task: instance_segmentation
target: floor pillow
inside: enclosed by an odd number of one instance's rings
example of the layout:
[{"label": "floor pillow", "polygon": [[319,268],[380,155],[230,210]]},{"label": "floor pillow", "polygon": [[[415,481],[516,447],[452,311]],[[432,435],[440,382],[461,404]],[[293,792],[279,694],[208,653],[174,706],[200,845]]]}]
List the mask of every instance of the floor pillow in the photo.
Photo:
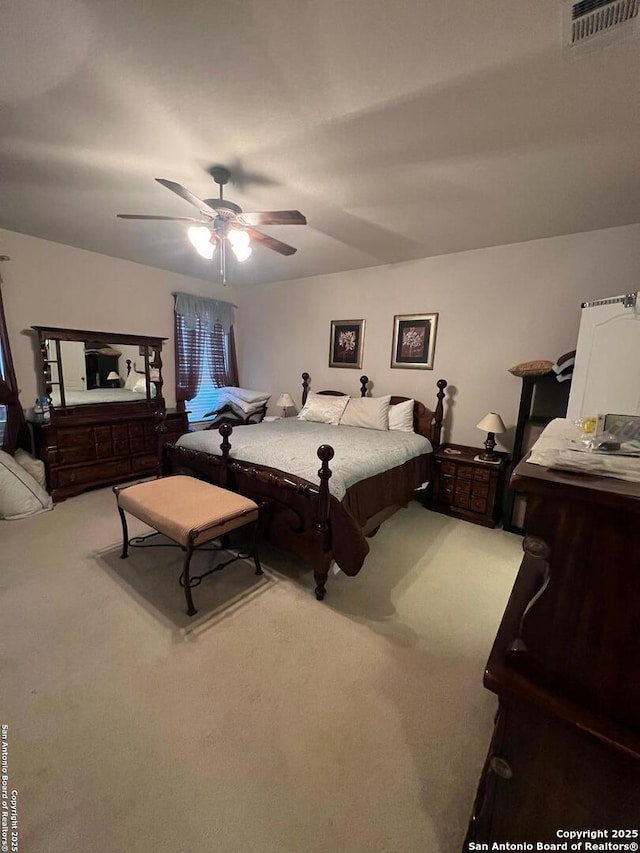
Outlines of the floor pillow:
[{"label": "floor pillow", "polygon": [[35,479],[42,488],[46,490],[46,476],[44,463],[40,460],[35,458],[25,450],[20,448],[15,451],[14,458],[20,465],[25,470]]},{"label": "floor pillow", "polygon": [[53,509],[53,499],[26,470],[9,454],[0,450],[0,519],[14,520],[38,514]]}]

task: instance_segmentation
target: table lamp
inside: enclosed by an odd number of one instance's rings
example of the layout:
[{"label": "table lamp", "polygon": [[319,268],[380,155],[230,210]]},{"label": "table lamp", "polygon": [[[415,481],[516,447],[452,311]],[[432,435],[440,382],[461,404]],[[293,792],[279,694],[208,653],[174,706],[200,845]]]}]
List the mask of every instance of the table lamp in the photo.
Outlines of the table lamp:
[{"label": "table lamp", "polygon": [[475,457],[481,461],[490,462],[499,462],[499,457],[495,450],[495,434],[505,432],[506,428],[499,414],[492,412],[488,414],[476,425],[478,429],[487,432],[487,438],[485,442],[485,452]]},{"label": "table lamp", "polygon": [[286,393],[282,393],[278,398],[275,405],[282,409],[282,417],[286,419],[286,412],[287,408],[295,406],[295,404],[290,394]]},{"label": "table lamp", "polygon": [[121,378],[117,372],[112,370],[109,373],[106,378],[107,382],[111,384],[111,387],[120,387]]}]

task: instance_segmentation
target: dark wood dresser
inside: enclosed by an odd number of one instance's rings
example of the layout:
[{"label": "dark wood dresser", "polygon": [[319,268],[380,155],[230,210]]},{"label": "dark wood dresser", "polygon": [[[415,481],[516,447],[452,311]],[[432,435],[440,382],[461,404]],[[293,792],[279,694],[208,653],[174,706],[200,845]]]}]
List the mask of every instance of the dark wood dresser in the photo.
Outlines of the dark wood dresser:
[{"label": "dark wood dresser", "polygon": [[166,431],[159,433],[157,428],[162,418],[151,411],[133,412],[124,404],[120,415],[115,410],[117,406],[106,407],[103,413],[94,412],[86,416],[59,417],[49,422],[30,421],[33,435],[35,455],[45,462],[48,488],[54,500],[58,502],[91,488],[107,485],[131,478],[153,474],[158,471],[160,449],[164,443],[173,442],[188,430],[187,413],[167,409],[163,422]]},{"label": "dark wood dresser", "polygon": [[514,472],[512,486],[527,496],[525,523],[524,558],[485,670],[484,685],[500,698],[496,726],[482,774],[464,849],[469,850],[469,842],[560,842],[559,830],[595,829],[608,831],[608,841],[639,842],[640,810],[640,485],[612,479],[558,472],[521,462]]},{"label": "dark wood dresser", "polygon": [[484,452],[484,448],[479,448],[453,444],[443,444],[434,453],[435,469],[433,490],[430,508],[442,513],[488,527],[495,527],[500,517],[503,479],[508,456],[504,453],[497,453],[499,460],[497,464],[478,461],[474,458]]}]

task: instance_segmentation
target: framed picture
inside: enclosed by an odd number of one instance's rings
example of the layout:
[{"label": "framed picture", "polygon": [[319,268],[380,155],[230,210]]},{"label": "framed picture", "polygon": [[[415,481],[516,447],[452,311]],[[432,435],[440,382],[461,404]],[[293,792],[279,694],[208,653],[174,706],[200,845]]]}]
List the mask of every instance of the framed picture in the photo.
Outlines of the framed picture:
[{"label": "framed picture", "polygon": [[362,360],[365,320],[351,320],[331,321],[331,327],[329,365],[331,367],[362,368]]},{"label": "framed picture", "polygon": [[391,360],[391,368],[433,369],[438,313],[434,314],[396,315],[394,319],[393,346]]}]

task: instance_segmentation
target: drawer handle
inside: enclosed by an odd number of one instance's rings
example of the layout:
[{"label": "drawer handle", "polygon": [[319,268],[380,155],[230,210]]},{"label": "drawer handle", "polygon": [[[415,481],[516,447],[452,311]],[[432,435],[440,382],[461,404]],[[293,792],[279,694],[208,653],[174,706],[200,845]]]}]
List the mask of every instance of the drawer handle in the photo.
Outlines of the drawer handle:
[{"label": "drawer handle", "polygon": [[490,768],[496,775],[503,779],[507,780],[512,779],[513,773],[511,768],[507,761],[494,755],[490,761]]}]

